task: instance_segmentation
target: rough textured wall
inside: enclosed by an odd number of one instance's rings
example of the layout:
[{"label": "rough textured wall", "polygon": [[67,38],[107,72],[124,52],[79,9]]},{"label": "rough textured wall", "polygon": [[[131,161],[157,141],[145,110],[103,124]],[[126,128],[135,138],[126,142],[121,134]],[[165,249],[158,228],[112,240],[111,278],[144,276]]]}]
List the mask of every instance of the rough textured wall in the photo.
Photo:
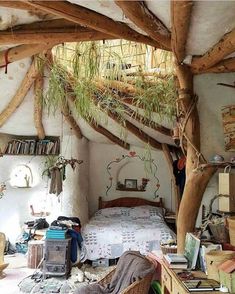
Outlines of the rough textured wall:
[{"label": "rough textured wall", "polygon": [[[222,124],[221,107],[226,105],[235,104],[235,89],[217,85],[217,83],[222,83],[233,84],[235,80],[235,73],[228,74],[209,74],[199,75],[194,78],[195,91],[199,97],[198,107],[200,115],[201,139],[201,150],[208,161],[214,154],[220,154],[224,156],[225,160],[228,160],[235,155],[234,152],[225,152],[224,143],[223,125]],[[220,168],[219,170],[210,181],[207,188],[202,202],[209,205],[209,202],[214,195],[218,193],[218,172],[224,172]],[[215,210],[218,203],[214,203]],[[201,213],[200,212],[199,218],[200,220]]]},{"label": "rough textured wall", "polygon": [[[141,197],[153,201],[154,197],[154,193],[156,186],[156,182],[152,176],[147,174],[143,162],[136,159],[132,160],[127,164],[126,160],[118,164],[112,164],[113,186],[106,197],[106,187],[109,183],[109,176],[106,170],[106,167],[109,162],[129,153],[129,152],[115,145],[90,142],[89,144],[90,156],[89,181],[89,212],[91,216],[98,208],[98,197],[101,196],[105,198],[105,200],[109,200],[120,197]],[[158,167],[157,175],[160,181],[160,188],[157,193],[159,196],[164,198],[165,206],[170,209],[174,207],[174,196],[171,196],[171,180],[166,161],[165,160],[161,151],[152,151],[152,157],[155,161]],[[116,184],[116,180],[124,181],[124,179],[138,179],[138,184],[140,184],[139,180],[144,177],[148,177],[150,181],[147,186],[146,192],[133,192],[119,191],[115,189]],[[142,155],[147,151],[142,148],[132,146],[131,150],[136,152],[137,154]],[[121,165],[123,168],[120,170]]]}]

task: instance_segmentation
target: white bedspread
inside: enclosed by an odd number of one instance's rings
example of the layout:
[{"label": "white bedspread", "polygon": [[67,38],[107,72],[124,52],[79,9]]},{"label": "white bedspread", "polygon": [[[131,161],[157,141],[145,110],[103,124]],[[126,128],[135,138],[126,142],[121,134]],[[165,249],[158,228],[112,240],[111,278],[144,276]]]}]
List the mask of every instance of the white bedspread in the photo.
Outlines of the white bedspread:
[{"label": "white bedspread", "polygon": [[113,259],[121,256],[124,251],[131,250],[141,251],[140,253],[145,254],[150,251],[159,249],[161,242],[166,242],[170,240],[175,240],[175,235],[166,224],[164,221],[162,208],[160,208],[149,206],[139,206],[141,207],[127,208],[109,208],[98,211],[90,220],[88,224],[83,227],[82,234],[84,238],[82,260],[88,259],[93,260],[104,258]]}]

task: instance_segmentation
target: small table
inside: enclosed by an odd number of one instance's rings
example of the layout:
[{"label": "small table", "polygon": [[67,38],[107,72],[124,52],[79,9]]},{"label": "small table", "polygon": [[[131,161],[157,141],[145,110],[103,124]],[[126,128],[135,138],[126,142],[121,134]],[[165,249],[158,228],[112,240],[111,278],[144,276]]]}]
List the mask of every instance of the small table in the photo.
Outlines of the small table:
[{"label": "small table", "polygon": [[[183,285],[182,280],[178,277],[177,273],[182,272],[182,270],[175,270],[168,268],[168,267],[163,260],[161,264],[162,266],[162,272],[161,276],[162,288],[162,293],[165,294],[169,293],[170,294],[180,294],[195,293],[206,294],[213,293],[211,294],[216,293],[218,294],[222,292],[219,291],[213,291],[207,292],[209,291],[201,292],[189,292],[185,286]],[[206,276],[204,272],[200,271],[193,271],[194,278],[195,277],[199,279],[202,278],[206,278]]]},{"label": "small table", "polygon": [[176,215],[173,213],[169,213],[165,215],[165,218],[164,216],[165,221],[170,228],[176,233]]}]

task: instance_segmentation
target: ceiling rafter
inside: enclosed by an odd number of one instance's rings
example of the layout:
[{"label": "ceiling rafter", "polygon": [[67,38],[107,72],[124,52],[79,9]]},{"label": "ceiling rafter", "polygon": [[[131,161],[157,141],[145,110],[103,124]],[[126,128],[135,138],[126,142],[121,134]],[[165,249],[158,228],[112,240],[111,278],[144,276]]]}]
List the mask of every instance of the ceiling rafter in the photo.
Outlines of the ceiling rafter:
[{"label": "ceiling rafter", "polygon": [[199,69],[192,68],[192,72],[195,74],[212,73],[226,73],[235,72],[235,57],[231,57],[233,58],[228,58],[223,60],[211,67],[207,69],[201,70],[197,70]]},{"label": "ceiling rafter", "polygon": [[134,24],[148,34],[151,38],[155,40],[170,50],[171,50],[171,36],[169,31],[161,21],[147,8],[143,1],[132,1],[120,0],[116,0],[115,2],[122,10],[126,17],[130,19]]},{"label": "ceiling rafter", "polygon": [[[173,135],[172,134],[172,130],[161,125],[154,121],[147,118],[142,115],[125,104],[122,102],[125,102],[125,97],[124,100],[116,94],[111,92],[112,97],[120,102],[123,106],[126,114],[133,119],[141,123],[145,126],[153,129],[164,135],[169,136]],[[95,83],[99,90],[104,92],[107,91],[107,88],[103,86],[101,81]],[[134,106],[133,98],[131,98],[132,100],[132,103],[127,103]],[[128,100],[128,102],[131,102],[131,101]]]},{"label": "ceiling rafter", "polygon": [[44,51],[45,50],[51,49],[52,47],[56,45],[56,44],[49,43],[47,44],[41,44],[21,45],[4,50],[0,51],[0,67],[7,66],[7,64],[29,57]]},{"label": "ceiling rafter", "polygon": [[186,56],[186,45],[188,37],[188,33],[190,25],[191,16],[193,4],[193,1],[185,1],[171,0],[171,17],[172,23],[171,44],[172,50],[174,53],[178,63],[182,63]]},{"label": "ceiling rafter", "polygon": [[[154,148],[157,149],[161,150],[162,148],[161,143],[159,142],[155,139],[150,136],[139,128],[137,127],[128,120],[123,118],[120,120],[118,113],[114,110],[110,110],[105,107],[103,107],[99,105],[100,109],[106,113],[109,117],[123,127],[124,127],[133,134],[137,137],[142,141],[148,144]],[[99,101],[94,95],[92,98],[95,104],[98,105]]]},{"label": "ceiling rafter", "polygon": [[27,0],[23,0],[23,2],[28,4],[43,11],[45,11],[66,19],[75,23],[89,27],[95,30],[100,31],[106,34],[112,35],[116,38],[124,39],[132,41],[150,45],[157,48],[163,47],[156,41],[133,30],[125,24],[120,22],[117,22],[108,17],[103,15],[84,7],[65,1],[37,1],[33,0],[29,1]]},{"label": "ceiling rafter", "polygon": [[[105,128],[99,124],[96,123],[92,121],[85,118],[86,117],[81,117],[85,120],[86,123],[90,125],[90,127],[107,138],[112,142],[115,144],[116,144],[123,148],[128,150],[130,149],[130,145],[126,142],[122,140],[109,131]],[[74,103],[75,99],[76,99],[73,95],[69,94],[67,94],[67,96],[68,100],[72,103]]]},{"label": "ceiling rafter", "polygon": [[130,150],[130,144],[124,141],[119,138],[102,126],[91,121],[84,120],[90,125],[90,127],[93,129],[97,132],[101,134],[107,138],[112,142],[127,150]]},{"label": "ceiling rafter", "polygon": [[[37,30],[35,31],[33,30],[29,31],[19,30],[8,32],[10,31],[1,31],[0,38],[0,45],[13,44],[39,44],[37,43],[44,44],[58,43],[69,42],[92,41],[97,40],[112,39],[115,37],[103,33],[82,27],[78,29],[71,28],[51,29],[46,30],[48,31],[41,32]],[[59,32],[56,30],[60,30]]]},{"label": "ceiling rafter", "polygon": [[4,124],[9,118],[16,110],[21,104],[23,101],[26,95],[30,89],[38,74],[39,74],[39,70],[36,64],[35,60],[34,59],[28,70],[24,78],[15,94],[11,100],[5,108],[1,111],[0,116],[0,126],[1,128]]},{"label": "ceiling rafter", "polygon": [[208,51],[202,56],[193,58],[191,65],[191,66],[193,70],[202,71],[206,70],[212,67],[223,60],[227,56],[235,51],[235,29],[230,32],[224,35],[217,44],[216,44]]}]

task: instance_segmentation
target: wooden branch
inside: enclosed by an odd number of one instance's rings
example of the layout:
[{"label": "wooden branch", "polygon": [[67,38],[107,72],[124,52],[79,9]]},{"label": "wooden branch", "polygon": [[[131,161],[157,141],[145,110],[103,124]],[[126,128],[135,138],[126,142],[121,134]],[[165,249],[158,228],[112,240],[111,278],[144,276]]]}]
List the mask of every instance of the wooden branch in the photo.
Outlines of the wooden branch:
[{"label": "wooden branch", "polygon": [[86,26],[109,35],[113,35],[114,37],[122,39],[126,39],[132,41],[150,45],[157,48],[161,48],[160,44],[152,39],[137,32],[133,30],[125,24],[115,21],[108,17],[86,8],[75,4],[70,3],[66,1],[37,1],[33,0],[29,1],[23,0],[28,4],[29,4],[33,7],[37,8],[68,20],[81,25]]},{"label": "wooden branch", "polygon": [[177,219],[180,202],[181,196],[180,198],[180,193],[179,188],[176,184],[175,175],[174,176],[173,165],[173,159],[169,148],[167,144],[162,143],[162,149],[166,160],[168,164],[168,167],[170,172],[173,185],[174,191],[175,205],[176,221]]},{"label": "wooden branch", "polygon": [[90,121],[86,120],[87,123],[97,132],[101,134],[107,138],[112,142],[127,150],[130,150],[130,145],[126,142],[120,139],[112,133],[100,125]]},{"label": "wooden branch", "polygon": [[[132,133],[142,141],[148,144],[154,148],[157,149],[161,150],[162,148],[161,143],[160,143],[156,140],[144,132],[129,121],[127,119],[123,119],[122,117],[121,122],[119,116],[113,109],[112,111],[103,107],[99,104],[100,109],[106,113],[109,117],[119,124],[120,124],[125,128]],[[92,97],[93,101],[97,106],[99,101],[95,98],[97,97]]]},{"label": "wooden branch", "polygon": [[18,43],[27,44],[38,44],[38,43],[47,45],[49,43],[55,43],[72,42],[89,41],[109,39],[113,39],[115,37],[103,33],[92,30],[87,30],[86,28],[82,28],[76,32],[74,28],[67,28],[61,30],[60,28],[61,32],[57,32],[56,29],[49,29],[44,32],[34,32],[36,31],[28,32],[20,31],[20,30],[8,32],[4,31],[1,31],[0,38],[0,45],[11,44],[20,44]]},{"label": "wooden branch", "polygon": [[1,0],[0,3],[0,7],[15,8],[13,9],[27,10],[29,14],[38,16],[40,18],[43,20],[47,19],[51,19],[55,17],[54,16],[53,14],[46,13],[46,14],[41,12],[41,10],[37,9],[26,3],[24,3],[21,1],[3,1]]},{"label": "wooden branch", "polygon": [[169,31],[161,21],[150,11],[142,1],[136,1],[116,0],[115,2],[122,10],[126,17],[127,17],[138,27],[148,34],[151,38],[155,40],[170,50],[171,50],[171,38],[170,33]]},{"label": "wooden branch", "polygon": [[52,19],[54,20],[39,21],[28,24],[23,24],[14,26],[6,30],[7,33],[7,31],[9,32],[16,31],[30,32],[34,31],[35,33],[42,32],[54,32],[53,29],[57,32],[66,32],[66,30],[69,30],[74,29],[73,33],[74,32],[76,32],[82,29],[82,28],[91,31],[90,29],[84,27],[74,23],[65,19]]},{"label": "wooden branch", "polygon": [[207,52],[201,57],[195,57],[192,61],[191,66],[193,71],[204,71],[212,67],[223,60],[227,56],[235,51],[235,28],[234,30],[227,34],[215,45]]},{"label": "wooden branch", "polygon": [[43,103],[42,99],[43,91],[43,87],[44,83],[43,76],[44,66],[40,71],[37,77],[34,82],[34,121],[35,127],[37,131],[37,135],[39,139],[44,139],[45,137],[45,132],[44,127],[42,121],[43,112],[42,103]]},{"label": "wooden branch", "polygon": [[78,139],[82,139],[83,137],[82,131],[81,130],[79,126],[71,113],[71,111],[68,103],[66,103],[62,106],[61,111],[64,116],[66,121],[71,128],[74,132],[76,136]]},{"label": "wooden branch", "polygon": [[20,86],[12,99],[5,108],[0,114],[0,127],[4,126],[3,125],[9,118],[17,109],[23,101],[25,97],[32,85],[34,81],[38,75],[39,71],[35,63],[35,61],[33,61],[31,65]]},{"label": "wooden branch", "polygon": [[49,43],[51,44],[44,44],[26,45],[22,45],[11,48],[7,50],[4,50],[0,52],[0,67],[2,67],[6,65],[6,55],[7,57],[8,63],[13,63],[11,62],[17,61],[23,59],[27,57],[30,57],[43,51],[51,48],[57,44],[53,44]]},{"label": "wooden branch", "polygon": [[213,73],[226,73],[235,72],[235,59],[234,57],[232,58],[225,59],[221,61],[212,67],[211,67],[207,69],[200,69],[200,70],[197,68],[191,68],[193,74]]},{"label": "wooden branch", "polygon": [[171,42],[172,46],[172,50],[174,53],[179,64],[183,61],[186,55],[186,46],[190,24],[191,14],[193,5],[193,1],[184,1],[172,0],[171,3],[171,10],[172,32],[172,37]]}]

